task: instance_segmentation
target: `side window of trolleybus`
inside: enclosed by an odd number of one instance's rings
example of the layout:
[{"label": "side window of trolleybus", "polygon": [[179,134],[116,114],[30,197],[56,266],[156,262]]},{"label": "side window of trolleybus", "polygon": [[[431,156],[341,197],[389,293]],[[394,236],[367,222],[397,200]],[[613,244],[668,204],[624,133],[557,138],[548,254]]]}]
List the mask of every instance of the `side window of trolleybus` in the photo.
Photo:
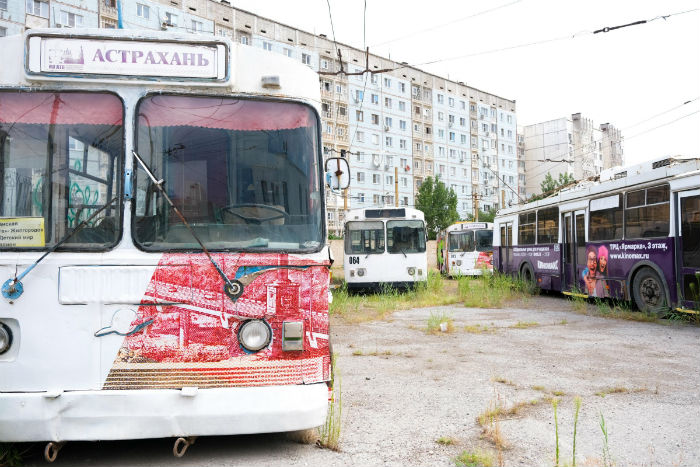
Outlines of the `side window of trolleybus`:
[{"label": "side window of trolleybus", "polygon": [[83,226],[69,237],[61,249],[103,250],[116,244],[121,233],[120,185],[123,148],[123,104],[115,95],[102,93],[58,92],[24,92],[0,91],[0,216],[3,228],[0,240],[0,248],[19,249],[44,249],[52,247],[84,222]]},{"label": "side window of trolleybus", "polygon": [[[215,250],[317,250],[322,244],[323,233],[321,195],[318,183],[319,173],[318,118],[311,108],[298,103],[217,97],[154,95],[145,97],[139,104],[136,130],[137,152],[157,177],[164,180],[167,193],[207,248]],[[135,209],[133,232],[135,243],[145,250],[198,249],[198,244],[140,167],[136,172]]]},{"label": "side window of trolleybus", "polygon": [[628,192],[626,196],[625,229],[625,237],[630,239],[639,238],[647,238],[667,236],[669,234],[670,222],[670,205],[669,200],[670,192],[668,184],[660,186]]},{"label": "side window of trolleybus", "polygon": [[387,222],[387,251],[390,253],[415,253],[424,252],[426,248],[425,239],[425,230],[423,221],[417,220],[393,220]]},{"label": "side window of trolleybus", "polygon": [[589,218],[589,236],[588,241],[618,240],[623,238],[623,222],[622,195],[618,194],[606,197],[594,199],[590,201],[589,209],[590,213]]},{"label": "side window of trolleybus", "polygon": [[542,209],[537,212],[537,244],[547,244],[556,243],[558,240],[558,207],[552,207],[554,208]]},{"label": "side window of trolleybus", "polygon": [[535,243],[535,223],[536,215],[534,211],[533,212],[525,213],[519,215],[518,232],[518,245],[529,245]]},{"label": "side window of trolleybus", "polygon": [[384,224],[380,221],[370,221],[364,222],[359,221],[355,222],[347,222],[345,234],[345,254],[375,254],[384,252]]}]

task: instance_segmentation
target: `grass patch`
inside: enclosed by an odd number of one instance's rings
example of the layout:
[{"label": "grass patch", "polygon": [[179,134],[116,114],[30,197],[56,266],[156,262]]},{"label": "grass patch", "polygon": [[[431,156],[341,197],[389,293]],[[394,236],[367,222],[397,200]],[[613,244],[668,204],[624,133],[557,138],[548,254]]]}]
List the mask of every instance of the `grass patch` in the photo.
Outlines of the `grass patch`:
[{"label": "grass patch", "polygon": [[536,292],[531,285],[524,281],[505,274],[495,273],[474,277],[461,277],[457,279],[459,296],[466,307],[487,308],[500,308],[507,302],[515,299],[528,297]]},{"label": "grass patch", "polygon": [[335,451],[339,451],[339,442],[341,431],[342,403],[341,377],[336,378],[337,367],[335,353],[332,356],[332,368],[334,369],[331,374],[331,383],[333,388],[332,393],[332,398],[329,403],[326,421],[320,428],[319,433],[319,439],[317,443],[320,446]]},{"label": "grass patch", "polygon": [[449,314],[441,312],[439,313],[435,312],[431,312],[427,322],[426,331],[431,334],[450,333],[454,331],[454,323],[453,318]]},{"label": "grass patch", "polygon": [[515,324],[508,327],[510,328],[521,329],[525,329],[533,327],[539,326],[539,323],[534,321],[530,322],[519,321]]},{"label": "grass patch", "polygon": [[544,401],[541,399],[534,399],[529,401],[521,401],[508,408],[502,405],[500,401],[496,403],[492,402],[486,410],[477,416],[477,422],[482,428],[488,425],[490,421],[496,418],[501,418],[512,417],[521,413],[526,408],[536,406]]},{"label": "grass patch", "polygon": [[417,283],[413,289],[402,291],[389,287],[382,287],[378,293],[357,294],[349,292],[346,282],[333,291],[333,301],[330,305],[330,314],[340,318],[349,323],[356,323],[386,319],[388,315],[398,310],[447,305],[458,303],[460,299],[457,293],[457,288],[453,282],[447,281],[437,272],[430,270],[426,282]]},{"label": "grass patch", "polygon": [[389,350],[382,351],[376,350],[369,352],[365,352],[361,350],[357,350],[353,351],[352,355],[355,356],[389,356],[393,355],[393,352]]},{"label": "grass patch", "polygon": [[463,451],[458,457],[454,459],[456,465],[460,467],[494,467],[494,454],[490,451],[479,449],[472,451]]},{"label": "grass patch", "polygon": [[501,377],[494,377],[493,376],[492,381],[506,385],[516,387],[517,385],[511,381],[505,378]]},{"label": "grass patch", "polygon": [[595,393],[596,396],[603,397],[610,394],[615,394],[628,393],[629,391],[630,390],[625,387],[617,386],[619,387],[614,387],[606,388],[602,390]]},{"label": "grass patch", "polygon": [[495,333],[496,331],[495,327],[490,327],[487,325],[475,324],[477,325],[466,325],[463,330],[472,334]]},{"label": "grass patch", "polygon": [[534,385],[530,388],[537,391],[546,392],[546,388],[544,386],[538,385]]},{"label": "grass patch", "polygon": [[437,444],[445,446],[453,445],[457,444],[456,440],[455,439],[451,437],[446,437],[445,436],[438,438],[436,441]]}]

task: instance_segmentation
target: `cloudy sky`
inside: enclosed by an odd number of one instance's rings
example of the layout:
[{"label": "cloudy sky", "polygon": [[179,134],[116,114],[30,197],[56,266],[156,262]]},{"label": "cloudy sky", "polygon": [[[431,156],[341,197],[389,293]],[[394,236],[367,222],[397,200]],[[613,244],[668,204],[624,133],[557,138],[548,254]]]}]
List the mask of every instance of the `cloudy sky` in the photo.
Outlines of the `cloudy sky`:
[{"label": "cloudy sky", "polygon": [[[365,0],[233,0],[234,6],[304,30],[333,37],[329,12],[329,2],[337,41],[360,48],[367,44],[372,52],[416,65],[422,69],[516,101],[519,125],[526,125],[581,113],[598,124],[608,122],[623,130],[625,155],[628,164],[669,155],[700,156],[700,0],[525,0],[463,1],[366,0],[366,24],[364,20]],[[594,34],[599,29],[641,21],[646,23]]]}]

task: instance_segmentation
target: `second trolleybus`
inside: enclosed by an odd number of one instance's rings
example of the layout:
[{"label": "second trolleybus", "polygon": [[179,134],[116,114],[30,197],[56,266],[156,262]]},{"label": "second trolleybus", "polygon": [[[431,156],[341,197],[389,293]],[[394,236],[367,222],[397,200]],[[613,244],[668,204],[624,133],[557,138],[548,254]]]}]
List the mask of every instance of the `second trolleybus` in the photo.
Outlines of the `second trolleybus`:
[{"label": "second trolleybus", "polygon": [[344,236],[344,275],[348,289],[379,288],[383,286],[406,288],[427,280],[426,231],[423,212],[413,208],[403,207],[401,208],[359,209],[349,211],[346,217]]},{"label": "second trolleybus", "polygon": [[439,269],[442,274],[453,277],[462,276],[475,276],[493,272],[492,256],[493,252],[493,224],[484,222],[458,222],[448,227],[437,235],[437,260]]}]

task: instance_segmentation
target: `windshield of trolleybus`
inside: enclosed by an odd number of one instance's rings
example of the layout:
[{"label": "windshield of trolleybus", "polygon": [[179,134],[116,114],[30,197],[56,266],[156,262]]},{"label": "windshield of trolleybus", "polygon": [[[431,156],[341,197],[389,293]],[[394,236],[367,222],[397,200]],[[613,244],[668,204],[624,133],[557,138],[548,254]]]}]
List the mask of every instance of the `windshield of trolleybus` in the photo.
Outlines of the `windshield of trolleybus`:
[{"label": "windshield of trolleybus", "polygon": [[426,248],[425,239],[425,229],[423,221],[417,220],[397,220],[395,221],[387,221],[386,229],[387,233],[387,251],[390,253],[417,253],[424,252]]},{"label": "windshield of trolleybus", "polygon": [[475,235],[476,251],[483,252],[488,251],[492,251],[493,247],[492,245],[493,241],[493,230],[476,230]]},{"label": "windshield of trolleybus", "polygon": [[345,224],[345,240],[344,245],[346,254],[379,254],[384,252],[384,224],[380,221],[352,221]]},{"label": "windshield of trolleybus", "polygon": [[[235,98],[156,95],[143,98],[138,107],[136,132],[137,152],[158,179],[164,179],[164,189],[208,249],[219,250],[316,250],[322,243],[322,211],[319,175],[317,117],[310,107],[297,103],[239,99]],[[171,249],[199,250],[199,246],[140,166],[136,172],[133,236],[135,243],[145,250],[160,251]]]},{"label": "windshield of trolleybus", "polygon": [[474,232],[470,231],[466,231],[462,232],[454,232],[449,234],[449,241],[448,250],[451,252],[469,252],[474,251]]},{"label": "windshield of trolleybus", "polygon": [[0,249],[46,249],[55,245],[83,221],[89,220],[86,226],[71,236],[61,249],[72,250],[103,250],[115,245],[119,238],[121,229],[120,203],[114,200],[118,196],[123,150],[123,104],[114,94],[77,92],[34,92],[0,91]]}]

